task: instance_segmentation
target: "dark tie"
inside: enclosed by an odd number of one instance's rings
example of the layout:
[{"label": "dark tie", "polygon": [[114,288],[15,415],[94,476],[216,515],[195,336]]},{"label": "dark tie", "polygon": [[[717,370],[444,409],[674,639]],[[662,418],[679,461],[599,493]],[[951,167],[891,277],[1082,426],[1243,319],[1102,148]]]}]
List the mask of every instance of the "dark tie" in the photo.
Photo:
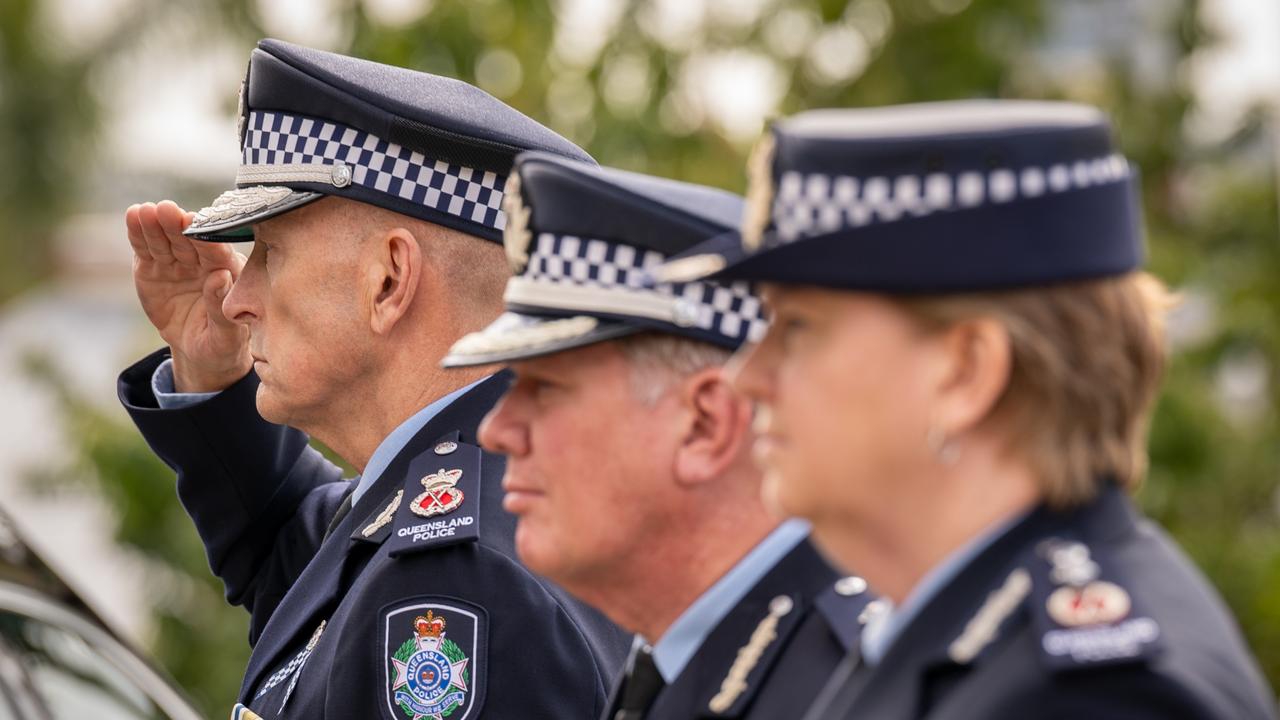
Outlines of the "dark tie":
[{"label": "dark tie", "polygon": [[622,697],[619,709],[615,715],[613,720],[643,720],[654,699],[663,688],[665,684],[653,659],[652,648],[645,646],[636,653],[631,670],[622,689]]},{"label": "dark tie", "polygon": [[326,530],[321,544],[323,544],[351,510],[353,505],[352,500],[353,493],[348,493],[334,515]]}]

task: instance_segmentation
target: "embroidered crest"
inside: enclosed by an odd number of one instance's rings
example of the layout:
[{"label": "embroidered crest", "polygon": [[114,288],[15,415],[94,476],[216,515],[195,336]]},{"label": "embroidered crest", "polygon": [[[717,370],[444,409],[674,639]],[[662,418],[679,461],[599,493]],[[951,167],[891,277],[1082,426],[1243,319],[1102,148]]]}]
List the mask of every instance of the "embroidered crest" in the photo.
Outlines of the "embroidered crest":
[{"label": "embroidered crest", "polygon": [[1043,661],[1051,668],[1065,670],[1081,667],[1144,661],[1163,651],[1162,632],[1157,622],[1145,613],[1140,605],[1121,584],[1123,578],[1107,572],[1105,558],[1096,558],[1088,546],[1077,541],[1052,538],[1039,544],[1035,551],[1046,562],[1035,565],[1039,574],[1036,578],[1034,622],[1040,637]]},{"label": "embroidered crest", "polygon": [[760,248],[764,231],[768,225],[770,220],[774,196],[773,177],[772,169],[776,142],[773,134],[770,130],[763,135],[754,148],[748,162],[749,185],[746,200],[746,207],[742,224],[742,242],[745,250],[754,251]]},{"label": "embroidered crest", "polygon": [[398,610],[388,614],[386,647],[388,708],[393,718],[413,720],[463,720],[478,709],[477,665],[474,657],[480,625],[479,616],[460,607],[436,603],[427,603]]},{"label": "embroidered crest", "polygon": [[383,527],[392,521],[404,495],[404,490],[399,490],[385,509],[368,525],[362,531],[362,535],[367,538],[375,534]]},{"label": "embroidered crest", "polygon": [[1113,583],[1102,581],[1093,581],[1081,587],[1066,586],[1058,588],[1048,598],[1046,608],[1050,616],[1059,624],[1065,627],[1075,627],[1115,622],[1127,616],[1131,607],[1131,602],[1127,592]]},{"label": "embroidered crest", "polygon": [[420,481],[426,490],[414,499],[411,506],[412,512],[423,517],[430,517],[449,513],[461,505],[465,494],[456,486],[463,473],[461,469],[445,470],[441,468],[438,472],[425,476]]},{"label": "embroidered crest", "polygon": [[504,231],[504,246],[512,272],[516,275],[522,273],[528,261],[528,247],[532,240],[532,233],[529,228],[531,212],[523,203],[520,180],[517,172],[513,171],[508,177],[503,192],[502,208],[506,216]]},{"label": "embroidered crest", "polygon": [[191,226],[196,229],[238,217],[251,215],[276,205],[287,199],[293,192],[290,188],[279,186],[266,186],[260,185],[227,191],[218,196],[211,206],[204,208],[197,212]]},{"label": "embroidered crest", "polygon": [[966,664],[970,662],[995,639],[997,631],[1006,618],[1016,611],[1031,590],[1032,582],[1029,573],[1024,569],[1018,568],[1007,577],[1005,583],[997,590],[992,592],[973,618],[968,622],[961,635],[950,644],[948,651],[950,658],[960,664]]},{"label": "embroidered crest", "polygon": [[731,668],[722,683],[719,691],[710,701],[708,707],[713,713],[722,714],[731,708],[733,704],[748,688],[747,678],[760,661],[766,649],[778,638],[778,622],[794,609],[794,602],[789,596],[781,595],[776,597],[770,602],[768,614],[758,625],[745,646],[740,649]]}]

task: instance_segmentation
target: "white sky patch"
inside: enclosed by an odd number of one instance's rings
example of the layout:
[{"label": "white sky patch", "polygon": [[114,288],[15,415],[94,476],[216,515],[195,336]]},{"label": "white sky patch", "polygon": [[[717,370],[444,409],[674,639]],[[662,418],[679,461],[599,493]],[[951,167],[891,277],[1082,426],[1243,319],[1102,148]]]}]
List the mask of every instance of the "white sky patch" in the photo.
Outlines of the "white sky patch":
[{"label": "white sky patch", "polygon": [[624,8],[620,0],[559,0],[553,4],[556,9],[557,23],[553,50],[558,58],[572,65],[581,66],[591,65],[613,35]]},{"label": "white sky patch", "polygon": [[[169,38],[157,33],[140,44],[136,53],[119,60],[117,71],[107,76],[102,92],[105,115],[103,134],[107,151],[104,159],[109,166],[127,167],[129,172],[156,173],[200,179],[232,179],[240,159],[235,129],[235,99],[247,64],[248,48],[227,40],[195,47],[181,37]],[[181,57],[181,62],[160,61]]]},{"label": "white sky patch", "polygon": [[352,30],[341,23],[335,0],[257,0],[257,7],[264,27],[270,37],[322,49],[332,50],[342,47]]},{"label": "white sky patch", "polygon": [[774,60],[760,53],[744,50],[730,50],[693,55],[687,60],[681,71],[680,92],[684,93],[686,101],[700,105],[700,110],[730,139],[746,143],[758,136],[762,129],[764,120],[775,111],[785,92],[787,76]]},{"label": "white sky patch", "polygon": [[428,14],[434,5],[433,0],[363,0],[364,9],[371,20],[381,25],[389,27],[401,27],[416,21]]},{"label": "white sky patch", "polygon": [[131,8],[137,4],[137,0],[60,0],[56,2],[47,2],[39,4],[42,20],[59,39],[65,50],[70,50],[72,54],[91,48],[113,30],[122,16]]},{"label": "white sky patch", "polygon": [[1211,0],[1203,5],[1202,17],[1211,29],[1222,36],[1222,40],[1216,47],[1200,50],[1189,65],[1190,80],[1201,102],[1194,124],[1196,133],[1211,136],[1229,132],[1249,105],[1264,99],[1280,108],[1280,3],[1275,0]]}]

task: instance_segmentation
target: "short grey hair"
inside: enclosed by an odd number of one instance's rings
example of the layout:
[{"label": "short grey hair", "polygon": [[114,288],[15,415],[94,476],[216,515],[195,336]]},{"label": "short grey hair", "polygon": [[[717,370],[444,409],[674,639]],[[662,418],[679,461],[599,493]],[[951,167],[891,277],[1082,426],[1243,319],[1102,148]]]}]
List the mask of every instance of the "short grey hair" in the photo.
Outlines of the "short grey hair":
[{"label": "short grey hair", "polygon": [[647,332],[619,339],[617,345],[631,367],[631,379],[636,396],[643,402],[650,405],[656,403],[674,383],[695,373],[711,367],[724,367],[732,354],[730,350],[702,341],[656,332]]}]

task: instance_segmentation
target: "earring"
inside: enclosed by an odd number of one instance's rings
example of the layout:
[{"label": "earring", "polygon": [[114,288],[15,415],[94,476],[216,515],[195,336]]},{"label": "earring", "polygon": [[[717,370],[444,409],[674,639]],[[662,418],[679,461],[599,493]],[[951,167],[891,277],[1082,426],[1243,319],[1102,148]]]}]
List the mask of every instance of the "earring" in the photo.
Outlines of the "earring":
[{"label": "earring", "polygon": [[936,426],[931,426],[928,431],[926,441],[929,448],[933,453],[940,464],[948,466],[954,465],[958,461],[960,454],[958,443],[952,442],[943,431]]}]

